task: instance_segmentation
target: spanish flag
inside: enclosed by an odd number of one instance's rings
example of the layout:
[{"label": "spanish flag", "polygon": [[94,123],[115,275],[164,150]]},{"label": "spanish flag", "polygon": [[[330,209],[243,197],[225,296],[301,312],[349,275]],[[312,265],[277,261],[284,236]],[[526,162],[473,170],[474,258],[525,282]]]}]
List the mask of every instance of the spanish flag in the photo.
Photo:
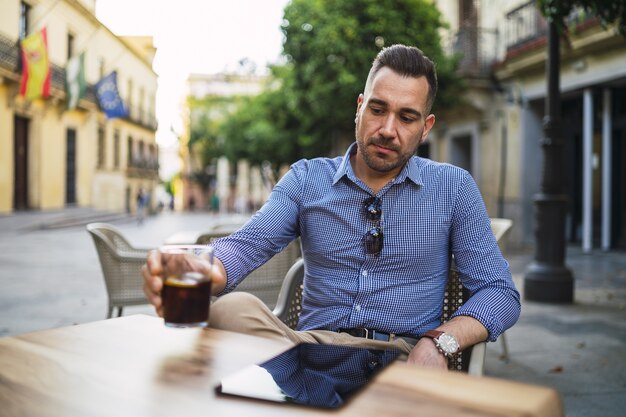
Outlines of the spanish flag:
[{"label": "spanish flag", "polygon": [[46,29],[45,27],[40,31],[32,34],[22,40],[21,45],[23,68],[20,90],[21,95],[30,100],[36,99],[41,97],[45,98],[49,96],[51,74],[47,46],[47,38]]}]

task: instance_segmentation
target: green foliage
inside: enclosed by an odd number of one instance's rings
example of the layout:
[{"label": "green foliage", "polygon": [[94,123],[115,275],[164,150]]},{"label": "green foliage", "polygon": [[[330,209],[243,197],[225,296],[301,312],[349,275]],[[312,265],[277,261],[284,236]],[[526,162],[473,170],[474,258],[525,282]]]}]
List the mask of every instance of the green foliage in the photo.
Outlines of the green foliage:
[{"label": "green foliage", "polygon": [[592,14],[598,16],[601,20],[604,26],[608,26],[609,24],[616,23],[619,31],[626,38],[626,2],[623,0],[538,0],[537,3],[539,9],[546,18],[555,22],[560,30],[564,31],[566,27],[566,20],[575,8],[579,7]]},{"label": "green foliage", "polygon": [[[257,96],[239,100],[233,110],[219,124],[214,124],[214,118],[194,118],[190,144],[202,141],[210,149],[207,154],[222,151],[231,160],[244,158],[255,164],[267,160],[276,165],[291,163],[298,159],[327,155],[339,144],[354,140],[354,121],[358,95],[362,92],[372,61],[382,47],[398,43],[416,46],[437,63],[440,86],[440,91],[434,107],[454,104],[460,82],[455,74],[455,61],[443,53],[439,31],[445,25],[440,13],[430,0],[293,0],[285,7],[283,29],[285,37],[283,54],[287,64],[271,68],[274,87]],[[213,107],[217,103],[205,103]]]},{"label": "green foliage", "polygon": [[[438,64],[439,74],[442,86],[447,87],[456,84],[453,64],[443,53],[438,30],[444,26],[441,15],[432,2],[424,0],[367,0],[353,1],[331,0],[294,0],[285,8],[283,31],[285,35],[284,54],[293,69],[288,73],[289,79],[283,85],[283,90],[293,101],[294,116],[299,121],[298,144],[305,157],[328,153],[335,139],[353,136],[355,114],[358,95],[362,90],[373,59],[382,47],[398,43],[417,46]],[[452,102],[450,90],[444,87],[438,100],[440,104]]]},{"label": "green foliage", "polygon": [[205,166],[209,164],[217,157],[224,154],[224,138],[222,126],[225,121],[229,118],[231,113],[235,112],[245,100],[245,98],[234,96],[229,97],[215,96],[208,96],[202,99],[197,99],[192,97],[188,98],[189,117],[190,133],[188,145],[190,151],[200,150],[202,163]]}]

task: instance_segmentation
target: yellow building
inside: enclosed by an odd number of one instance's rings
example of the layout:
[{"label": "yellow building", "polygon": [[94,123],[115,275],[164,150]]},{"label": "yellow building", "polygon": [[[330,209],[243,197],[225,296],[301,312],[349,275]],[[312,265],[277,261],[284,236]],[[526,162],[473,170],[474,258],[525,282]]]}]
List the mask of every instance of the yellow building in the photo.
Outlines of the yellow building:
[{"label": "yellow building", "polygon": [[[533,1],[525,0],[496,1],[484,0],[435,0],[449,24],[449,30],[444,35],[449,51],[461,54],[459,73],[467,87],[462,91],[463,105],[455,109],[439,109],[435,126],[429,137],[431,156],[435,159],[452,163],[468,170],[477,181],[491,216],[511,218],[515,224],[509,239],[511,246],[524,246],[534,242],[535,218],[535,196],[540,193],[543,173],[543,124],[547,86],[545,69],[547,56],[547,25]],[[604,250],[626,248],[626,147],[626,41],[614,26],[604,27],[597,18],[577,8],[568,21],[569,33],[561,38],[560,69],[560,107],[563,167],[551,176],[562,181],[568,202],[566,217],[566,238],[568,244],[580,244],[585,251],[600,247]]]},{"label": "yellow building", "polygon": [[[158,150],[155,139],[156,121],[154,116],[157,76],[150,66],[155,53],[151,38],[118,38],[94,16],[95,0],[3,0],[0,4],[0,214],[29,209],[48,210],[74,206],[116,211],[135,211],[137,193],[141,187],[151,196],[158,181]],[[46,99],[27,100],[19,94],[21,73],[18,67],[18,41],[46,27],[48,51],[52,71],[50,94]],[[128,117],[108,119],[97,103],[94,85],[111,71],[117,71],[119,93],[128,110]],[[75,109],[68,110],[65,88],[65,71],[70,58],[83,52],[87,90]]]}]

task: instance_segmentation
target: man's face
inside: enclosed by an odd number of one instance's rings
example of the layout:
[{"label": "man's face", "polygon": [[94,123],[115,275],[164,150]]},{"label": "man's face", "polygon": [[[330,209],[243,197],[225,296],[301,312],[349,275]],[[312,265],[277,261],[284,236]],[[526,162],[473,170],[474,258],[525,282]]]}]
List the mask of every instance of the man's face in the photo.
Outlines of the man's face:
[{"label": "man's face", "polygon": [[418,147],[426,138],[435,121],[434,115],[426,115],[426,108],[429,85],[425,77],[403,77],[387,67],[382,67],[374,77],[364,93],[358,99],[356,126],[356,138],[358,145],[357,164],[366,164],[362,168],[372,171],[376,174],[397,174],[409,158],[414,155]]}]

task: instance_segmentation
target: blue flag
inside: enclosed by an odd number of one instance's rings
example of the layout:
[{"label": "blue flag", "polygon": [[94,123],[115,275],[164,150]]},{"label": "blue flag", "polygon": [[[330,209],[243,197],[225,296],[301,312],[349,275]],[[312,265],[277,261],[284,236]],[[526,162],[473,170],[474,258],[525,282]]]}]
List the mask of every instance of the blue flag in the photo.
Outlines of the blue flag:
[{"label": "blue flag", "polygon": [[128,111],[119,94],[117,83],[117,72],[113,71],[96,83],[96,95],[101,109],[109,119],[128,117]]}]

